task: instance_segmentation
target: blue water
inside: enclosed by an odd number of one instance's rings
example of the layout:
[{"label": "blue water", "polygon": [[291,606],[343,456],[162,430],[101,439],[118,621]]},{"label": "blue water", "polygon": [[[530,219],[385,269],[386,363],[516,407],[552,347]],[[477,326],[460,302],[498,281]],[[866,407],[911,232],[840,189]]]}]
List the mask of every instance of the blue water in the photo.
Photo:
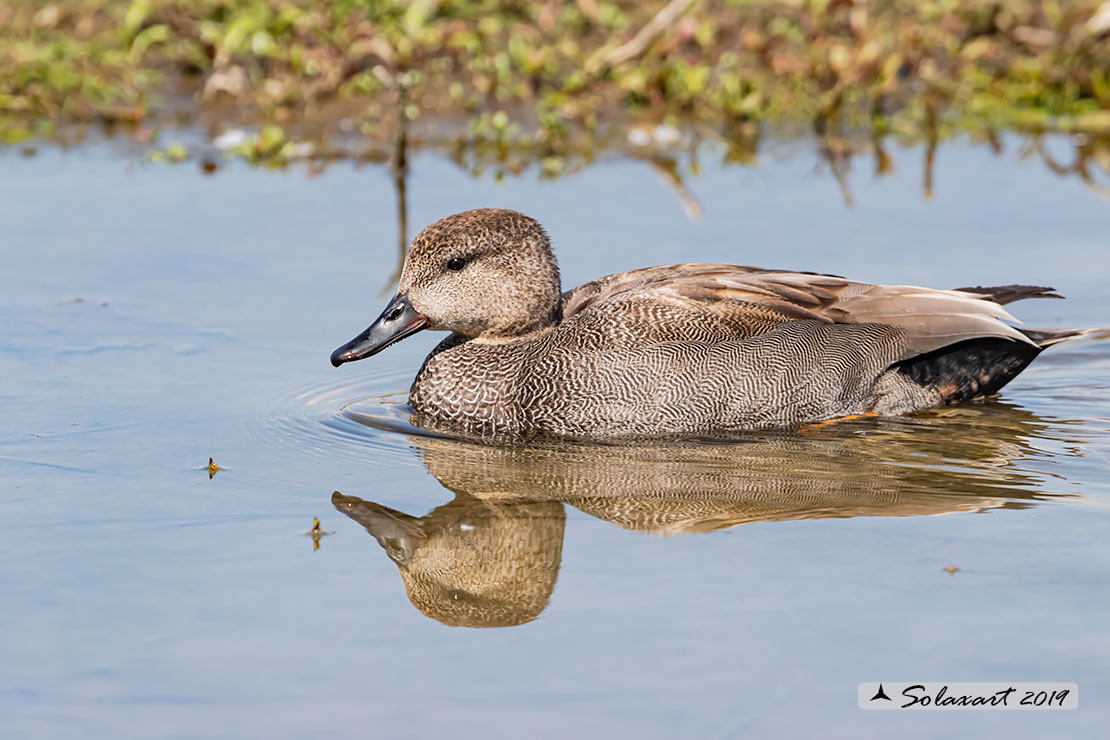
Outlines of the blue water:
[{"label": "blue water", "polygon": [[[1110,539],[1110,341],[1082,341],[1049,350],[994,401],[919,419],[849,424],[803,436],[767,435],[734,445],[496,449],[404,433],[403,391],[437,336],[420,334],[365,362],[333,370],[327,355],[377,316],[396,258],[395,193],[386,169],[335,165],[318,177],[229,166],[208,178],[192,166],[153,166],[103,144],[28,158],[0,153],[0,409],[0,594],[0,737],[189,738],[329,736],[450,737],[1101,737],[1110,716]],[[473,179],[433,153],[415,157],[409,185],[410,221],[416,228],[455,211],[486,205],[520,209],[541,220],[553,238],[567,287],[613,271],[679,261],[729,262],[831,272],[863,280],[944,287],[1022,282],[1053,285],[1070,299],[1014,305],[1028,327],[1110,327],[1110,201],[1019,156],[1014,138],[1001,157],[963,141],[941,145],[933,199],[922,199],[921,151],[895,149],[896,175],[877,180],[862,160],[848,178],[856,204],[849,209],[810,144],[783,145],[754,168],[721,167],[707,154],[689,185],[705,215],[692,222],[671,190],[643,163],[610,160],[558,181]],[[1069,712],[873,713],[856,708],[856,684],[878,681],[1066,681],[1080,684],[1080,709]],[[368,521],[385,542],[412,548],[410,581],[365,528]],[[307,537],[315,516],[330,535]],[[497,598],[470,598],[483,583]],[[209,479],[208,457],[225,469]],[[518,625],[476,629],[483,620]]]}]

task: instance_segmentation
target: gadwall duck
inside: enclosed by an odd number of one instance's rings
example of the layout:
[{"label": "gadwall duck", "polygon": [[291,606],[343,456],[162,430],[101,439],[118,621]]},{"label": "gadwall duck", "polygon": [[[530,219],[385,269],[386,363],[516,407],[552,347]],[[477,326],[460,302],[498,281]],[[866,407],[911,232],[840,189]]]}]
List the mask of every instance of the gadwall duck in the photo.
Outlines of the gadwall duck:
[{"label": "gadwall duck", "polygon": [[1017,286],[947,290],[867,284],[835,276],[729,265],[683,264],[645,268],[600,278],[564,293],[548,237],[537,220],[507,209],[478,209],[450,216],[425,228],[410,244],[395,296],[371,327],[330,355],[333,366],[366,358],[423,329],[452,332],[428,355],[409,391],[415,422],[477,436],[553,435],[583,437],[699,435],[795,425],[857,415],[899,415],[994,394],[1017,375],[1047,346],[1085,332],[1017,329],[1003,304],[1030,297],[1057,297],[1049,287]]}]

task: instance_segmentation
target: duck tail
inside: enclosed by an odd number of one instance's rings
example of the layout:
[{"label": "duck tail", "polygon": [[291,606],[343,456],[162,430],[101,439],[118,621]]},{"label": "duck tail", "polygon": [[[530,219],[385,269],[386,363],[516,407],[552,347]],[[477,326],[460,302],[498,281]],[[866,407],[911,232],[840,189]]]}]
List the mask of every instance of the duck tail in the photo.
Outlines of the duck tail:
[{"label": "duck tail", "polygon": [[1083,337],[1110,339],[1110,329],[1082,329],[1076,330],[1019,328],[1016,330],[1029,339],[1029,343],[995,337],[981,337],[963,341],[898,363],[894,367],[920,385],[939,391],[944,402],[950,404],[995,394],[1019,373],[1045,348],[1067,340]]},{"label": "duck tail", "polygon": [[[1042,286],[1020,285],[1011,285],[986,287],[981,286],[957,288],[956,291],[976,294],[987,300],[1003,305],[1030,298],[1048,298],[1063,299],[1064,296],[1054,292],[1055,288]],[[1015,327],[1017,331],[1024,335],[1041,349],[1069,340],[1083,337],[1098,338],[1110,338],[1110,329],[1094,328],[1070,330],[1066,329],[1028,329]]]},{"label": "duck tail", "polygon": [[1042,349],[1067,340],[1084,337],[1103,339],[1110,338],[1110,329],[1100,328],[1093,328],[1072,330],[1058,329],[1032,329],[1018,328],[1017,330],[1026,336]]},{"label": "duck tail", "polygon": [[1007,285],[1001,286],[985,287],[981,286],[957,288],[956,291],[978,294],[991,301],[1003,305],[1029,298],[1052,298],[1061,299],[1065,297],[1056,293],[1055,289],[1050,287],[1023,285]]}]

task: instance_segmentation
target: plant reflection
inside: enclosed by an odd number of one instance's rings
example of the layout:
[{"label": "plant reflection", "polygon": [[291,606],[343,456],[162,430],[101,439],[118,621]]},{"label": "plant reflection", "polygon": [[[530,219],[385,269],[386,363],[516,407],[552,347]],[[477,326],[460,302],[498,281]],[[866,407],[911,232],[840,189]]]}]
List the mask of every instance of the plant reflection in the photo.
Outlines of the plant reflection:
[{"label": "plant reflection", "polygon": [[396,564],[411,602],[425,615],[451,626],[509,627],[536,619],[547,606],[560,568],[566,504],[624,529],[661,535],[707,533],[751,523],[864,516],[920,516],[1026,507],[1053,495],[1042,490],[1043,475],[1018,467],[1018,461],[1047,457],[1038,441],[1056,439],[1062,426],[1042,421],[1024,410],[996,402],[915,419],[845,423],[804,434],[763,435],[736,440],[634,445],[557,445],[498,447],[436,437],[413,436],[410,442],[427,469],[455,498],[420,517],[336,491],[331,499],[336,508],[366,528]]},{"label": "plant reflection", "polygon": [[[477,178],[492,172],[496,179],[524,174],[535,165],[541,177],[553,178],[586,169],[599,158],[641,161],[651,168],[674,193],[689,219],[701,218],[702,208],[689,180],[700,171],[699,161],[707,155],[719,156],[724,164],[757,167],[761,140],[759,129],[748,125],[722,135],[706,127],[695,127],[682,132],[670,128],[667,137],[644,133],[637,138],[629,135],[644,129],[632,129],[622,137],[598,132],[594,138],[562,146],[557,154],[528,140],[509,142],[470,138],[413,138],[402,115],[391,151],[362,156],[366,162],[390,165],[396,198],[398,260],[393,274],[382,290],[382,298],[391,292],[398,279],[408,244],[408,191],[410,151],[428,150],[448,156],[455,164]],[[869,139],[841,130],[824,119],[817,119],[812,129],[820,165],[831,173],[846,207],[853,207],[856,201],[849,179],[854,161],[871,156],[874,161],[872,169],[876,177],[892,176],[896,161],[886,146],[884,134],[873,130]],[[1094,193],[1110,199],[1110,135],[1077,134],[1070,136],[1055,134],[1051,141],[1074,149],[1073,162],[1064,166],[1049,152],[1044,135],[1026,134],[1017,153],[1022,158],[1039,157],[1049,170],[1061,177],[1075,177]],[[919,131],[898,133],[902,142],[922,145],[923,166],[922,199],[928,202],[933,199],[937,154],[943,135],[932,106],[926,106],[925,127]],[[986,130],[977,136],[997,157],[1005,153],[996,131]],[[338,157],[359,159],[360,155]]]}]

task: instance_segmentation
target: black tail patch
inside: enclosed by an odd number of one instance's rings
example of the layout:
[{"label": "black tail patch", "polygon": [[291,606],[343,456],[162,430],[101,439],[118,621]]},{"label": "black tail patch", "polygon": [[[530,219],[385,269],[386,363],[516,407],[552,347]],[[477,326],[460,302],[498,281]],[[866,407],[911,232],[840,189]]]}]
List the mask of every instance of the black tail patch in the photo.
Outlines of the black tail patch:
[{"label": "black tail patch", "polygon": [[938,390],[947,404],[954,404],[975,398],[994,394],[1022,371],[1040,353],[1041,348],[1022,342],[994,337],[986,337],[967,340],[898,363],[894,367],[920,385]]},{"label": "black tail patch", "polygon": [[986,287],[981,286],[957,288],[955,290],[988,296],[992,301],[1002,305],[1029,298],[1054,298],[1061,299],[1065,297],[1055,293],[1054,288],[1038,286],[1018,285]]}]

